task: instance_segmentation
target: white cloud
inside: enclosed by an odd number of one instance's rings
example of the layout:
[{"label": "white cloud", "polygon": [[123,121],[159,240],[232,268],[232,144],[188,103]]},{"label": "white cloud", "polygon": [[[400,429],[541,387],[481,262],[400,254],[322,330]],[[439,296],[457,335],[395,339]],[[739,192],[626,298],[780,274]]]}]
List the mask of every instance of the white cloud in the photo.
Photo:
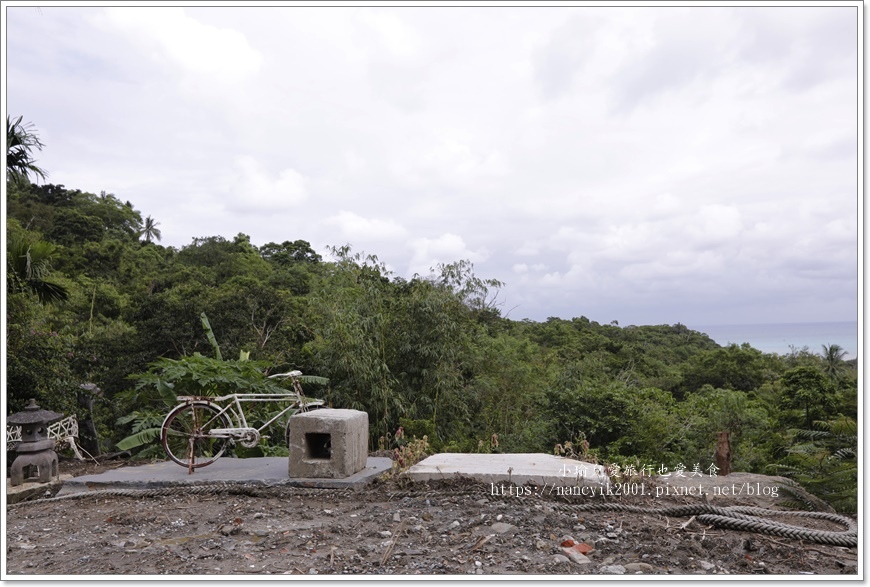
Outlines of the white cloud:
[{"label": "white cloud", "polygon": [[110,7],[105,10],[106,25],[132,33],[134,37],[157,48],[161,55],[187,72],[199,74],[218,75],[228,80],[236,80],[260,70],[263,59],[259,52],[253,49],[244,35],[237,31],[203,24],[191,17],[181,7]]},{"label": "white cloud", "polygon": [[449,263],[462,260],[468,260],[472,262],[485,261],[489,255],[485,250],[476,251],[469,248],[461,236],[451,233],[446,233],[436,238],[420,238],[412,240],[410,244],[413,253],[409,264],[408,273],[412,275],[417,274],[424,276],[429,275],[431,269],[442,263]]},{"label": "white cloud", "polygon": [[226,202],[227,210],[244,214],[267,213],[290,210],[307,200],[308,192],[305,177],[292,168],[283,169],[275,176],[268,172],[263,165],[251,156],[241,156],[236,161],[236,173],[229,192],[229,198]]},{"label": "white cloud", "polygon": [[360,13],[359,20],[371,29],[380,45],[386,48],[393,57],[400,59],[411,59],[418,55],[421,49],[422,41],[418,33],[397,14],[380,10],[367,10]]},{"label": "white cloud", "polygon": [[480,275],[508,281],[501,293],[515,318],[584,315],[638,323],[689,322],[686,312],[713,314],[702,323],[751,321],[755,315],[788,322],[855,313],[857,282],[857,57],[854,8],[681,7],[416,8],[216,7],[199,8],[9,8],[7,15],[7,97],[10,112],[35,122],[47,146],[38,159],[56,183],[97,192],[106,188],[162,223],[165,245],[185,245],[191,236],[250,234],[254,243],[303,238],[315,245],[349,243],[412,275],[441,264],[469,258]]},{"label": "white cloud", "polygon": [[707,248],[712,246],[723,245],[731,246],[738,241],[743,228],[740,211],[736,207],[716,204],[703,207],[689,219],[686,233],[694,242],[694,248]]},{"label": "white cloud", "polygon": [[406,229],[391,219],[365,218],[353,212],[342,210],[336,215],[327,218],[324,222],[327,226],[336,227],[344,239],[348,239],[353,244],[374,241],[394,240],[405,237],[407,233]]}]

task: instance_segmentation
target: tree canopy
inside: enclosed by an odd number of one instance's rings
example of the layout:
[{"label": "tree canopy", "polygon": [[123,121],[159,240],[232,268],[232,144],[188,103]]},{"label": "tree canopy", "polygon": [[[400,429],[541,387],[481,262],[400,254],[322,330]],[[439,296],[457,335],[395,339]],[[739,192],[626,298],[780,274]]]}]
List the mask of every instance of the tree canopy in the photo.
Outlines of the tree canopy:
[{"label": "tree canopy", "polygon": [[[368,411],[372,449],[391,443],[399,427],[427,433],[432,449],[459,451],[551,452],[556,445],[588,446],[587,458],[608,462],[640,462],[669,466],[711,462],[717,431],[732,432],[735,471],[773,472],[771,467],[798,462],[789,450],[799,439],[795,430],[828,430],[831,421],[857,421],[857,368],[836,345],[825,346],[818,355],[805,349],[786,355],[766,354],[748,345],[719,346],[706,335],[683,325],[601,325],[582,316],[541,322],[511,320],[501,315],[498,279],[479,277],[468,260],[433,267],[430,276],[397,277],[375,255],[335,246],[326,259],[296,235],[257,246],[247,234],[200,236],[179,249],[162,246],[158,221],[115,195],[30,183],[28,177],[45,177],[31,156],[42,147],[31,126],[7,122],[7,143],[28,154],[19,170],[7,175],[7,396],[10,413],[21,409],[30,396],[49,409],[78,413],[81,384],[92,383],[99,388],[92,415],[106,449],[132,434],[152,429],[165,413],[166,387],[159,384],[172,374],[181,386],[208,380],[209,393],[257,387],[267,372],[296,370],[328,378],[329,386],[310,390],[333,406]],[[224,357],[246,357],[238,363],[211,357],[217,339]],[[202,313],[209,317],[209,331],[203,330]],[[9,131],[29,133],[10,141]]]}]

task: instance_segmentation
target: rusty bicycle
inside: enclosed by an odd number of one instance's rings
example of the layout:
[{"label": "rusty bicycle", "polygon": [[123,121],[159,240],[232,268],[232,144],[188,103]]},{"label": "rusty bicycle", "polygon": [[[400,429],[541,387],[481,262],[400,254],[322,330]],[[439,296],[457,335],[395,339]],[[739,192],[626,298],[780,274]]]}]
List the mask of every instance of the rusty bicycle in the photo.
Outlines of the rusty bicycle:
[{"label": "rusty bicycle", "polygon": [[[256,447],[264,436],[263,431],[286,415],[315,409],[324,405],[325,401],[307,397],[303,394],[300,378],[303,374],[299,371],[271,375],[270,379],[286,378],[291,380],[292,390],[287,393],[256,393],[230,394],[218,397],[202,396],[178,396],[179,404],[168,413],[161,427],[161,443],[168,457],[177,464],[187,467],[190,474],[197,468],[204,467],[214,462],[236,443],[247,448]],[[287,404],[280,411],[259,428],[249,425],[244,406],[250,403],[260,404],[267,403]],[[313,380],[322,378],[308,377]]]}]

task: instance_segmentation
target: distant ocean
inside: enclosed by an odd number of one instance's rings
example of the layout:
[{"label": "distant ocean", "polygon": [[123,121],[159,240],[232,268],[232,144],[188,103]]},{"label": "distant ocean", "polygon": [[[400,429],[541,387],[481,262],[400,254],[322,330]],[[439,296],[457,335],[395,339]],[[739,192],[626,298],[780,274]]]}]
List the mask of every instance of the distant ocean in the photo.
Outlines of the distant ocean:
[{"label": "distant ocean", "polygon": [[717,343],[722,346],[734,343],[739,345],[747,341],[752,347],[766,353],[787,354],[791,352],[790,345],[799,350],[806,346],[813,353],[822,354],[822,346],[836,344],[849,353],[843,357],[847,360],[858,358],[858,322],[818,322],[816,323],[791,323],[769,324],[687,326],[693,330],[705,333]]}]

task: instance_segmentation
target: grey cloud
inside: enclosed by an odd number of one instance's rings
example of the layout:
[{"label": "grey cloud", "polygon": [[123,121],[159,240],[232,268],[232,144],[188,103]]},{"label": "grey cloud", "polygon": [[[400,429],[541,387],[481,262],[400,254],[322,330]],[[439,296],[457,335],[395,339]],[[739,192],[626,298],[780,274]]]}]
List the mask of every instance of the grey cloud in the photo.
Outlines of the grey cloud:
[{"label": "grey cloud", "polygon": [[699,79],[711,79],[731,62],[730,33],[722,24],[728,21],[728,13],[716,8],[699,8],[693,9],[661,8],[652,13],[654,23],[651,29],[654,44],[652,48],[637,55],[615,74],[613,81],[614,112],[627,114],[643,102],[667,92],[674,91]]},{"label": "grey cloud", "polygon": [[804,91],[830,79],[854,74],[857,67],[857,7],[793,7],[781,8],[743,7],[733,9],[733,14],[743,29],[738,48],[739,58],[746,64],[770,68],[771,74],[782,79],[783,87],[789,90]]},{"label": "grey cloud", "polygon": [[546,43],[537,50],[533,58],[534,72],[536,80],[545,98],[550,99],[558,98],[570,89],[574,79],[586,60],[590,58],[595,46],[595,35],[602,23],[601,17],[591,10],[583,10],[570,18],[553,32]]}]

